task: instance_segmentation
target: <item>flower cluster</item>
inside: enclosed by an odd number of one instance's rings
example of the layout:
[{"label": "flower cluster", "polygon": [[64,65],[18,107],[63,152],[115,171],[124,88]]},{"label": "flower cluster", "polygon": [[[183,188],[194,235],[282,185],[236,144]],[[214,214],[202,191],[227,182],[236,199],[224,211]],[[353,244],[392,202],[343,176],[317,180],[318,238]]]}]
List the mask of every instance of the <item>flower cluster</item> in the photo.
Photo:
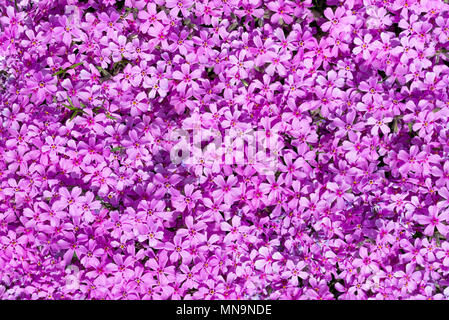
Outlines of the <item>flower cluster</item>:
[{"label": "flower cluster", "polygon": [[[449,6],[445,0],[123,0],[39,0],[0,0],[0,299],[444,299],[449,297]],[[281,137],[272,150],[277,157],[276,171],[263,174],[260,163],[223,161],[232,145],[223,140],[212,155],[200,152],[207,141],[202,141],[195,162],[171,161],[180,137],[173,134],[177,129],[196,130],[223,135],[227,131],[236,136],[252,129]]]}]

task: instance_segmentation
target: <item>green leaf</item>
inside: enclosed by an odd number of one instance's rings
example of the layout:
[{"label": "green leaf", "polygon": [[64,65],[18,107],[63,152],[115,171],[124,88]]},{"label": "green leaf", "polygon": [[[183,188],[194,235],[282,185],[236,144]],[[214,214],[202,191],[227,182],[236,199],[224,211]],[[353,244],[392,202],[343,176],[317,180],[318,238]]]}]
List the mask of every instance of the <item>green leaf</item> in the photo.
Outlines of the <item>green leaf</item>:
[{"label": "green leaf", "polygon": [[70,105],[74,108],[76,107],[74,106],[72,101],[68,95],[67,98],[67,99]]},{"label": "green leaf", "polygon": [[230,25],[227,31],[230,32],[237,28],[239,24],[238,22],[234,22],[234,23]]},{"label": "green leaf", "polygon": [[76,68],[77,67],[83,64],[85,62],[80,62],[75,64],[74,64],[71,66],[67,68],[67,70]]},{"label": "green leaf", "polygon": [[79,112],[79,109],[76,109],[72,115],[71,114],[70,120],[73,120]]},{"label": "green leaf", "polygon": [[396,133],[398,132],[398,119],[396,118],[394,118],[393,123],[393,132]]},{"label": "green leaf", "polygon": [[74,111],[75,110],[77,109],[75,108],[65,104],[62,104],[62,105],[70,110]]},{"label": "green leaf", "polygon": [[117,119],[109,114],[106,113],[106,117],[115,121],[117,121]]},{"label": "green leaf", "polygon": [[60,69],[60,70],[54,73],[52,76],[55,76],[65,73],[65,70],[61,68]]},{"label": "green leaf", "polygon": [[54,73],[53,76],[55,76],[66,73],[68,70],[76,68],[76,67],[81,65],[85,62],[81,62],[74,64],[64,69],[60,68],[60,70]]},{"label": "green leaf", "polygon": [[108,79],[112,77],[112,76],[108,71],[103,68],[99,66],[96,66],[97,70],[101,73],[104,74],[102,75]]},{"label": "green leaf", "polygon": [[121,146],[117,146],[119,147],[111,148],[111,151],[115,153],[116,152],[120,151],[124,149],[125,148]]}]

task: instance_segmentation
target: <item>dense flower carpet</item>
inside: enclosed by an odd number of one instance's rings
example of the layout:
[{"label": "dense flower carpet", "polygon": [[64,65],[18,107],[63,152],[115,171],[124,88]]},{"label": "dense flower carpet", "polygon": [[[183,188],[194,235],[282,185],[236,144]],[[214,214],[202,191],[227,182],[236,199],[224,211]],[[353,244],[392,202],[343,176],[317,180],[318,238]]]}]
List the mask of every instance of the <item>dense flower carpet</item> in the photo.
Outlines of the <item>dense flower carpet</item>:
[{"label": "dense flower carpet", "polygon": [[384,299],[449,299],[449,3],[442,0],[124,0],[39,0],[0,1],[0,299]]}]

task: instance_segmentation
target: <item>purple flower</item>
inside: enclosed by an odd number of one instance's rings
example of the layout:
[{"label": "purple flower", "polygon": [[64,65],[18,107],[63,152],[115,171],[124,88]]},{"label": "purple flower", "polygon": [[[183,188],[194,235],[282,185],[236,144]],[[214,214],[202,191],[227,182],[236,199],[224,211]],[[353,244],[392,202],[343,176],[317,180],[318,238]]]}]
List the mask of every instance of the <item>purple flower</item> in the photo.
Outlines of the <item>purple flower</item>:
[{"label": "purple flower", "polygon": [[33,75],[31,79],[27,81],[27,91],[31,94],[32,100],[38,105],[44,101],[48,100],[49,102],[57,90],[56,85],[56,79],[52,75],[47,73],[38,72]]},{"label": "purple flower", "polygon": [[182,240],[182,237],[176,236],[175,236],[172,243],[170,242],[166,243],[165,245],[165,249],[172,253],[170,255],[170,260],[171,262],[175,262],[181,259],[182,259],[182,263],[188,265],[191,260],[192,260],[190,255],[188,251],[187,250],[190,246],[189,240]]},{"label": "purple flower", "polygon": [[434,234],[435,228],[439,231],[438,232],[444,236],[446,236],[449,230],[446,224],[442,224],[449,219],[449,212],[441,212],[437,206],[429,206],[429,215],[418,215],[416,219],[422,225],[426,226],[423,233],[426,235],[431,236]]},{"label": "purple flower", "polygon": [[177,84],[177,89],[182,92],[185,92],[186,88],[187,87],[191,87],[195,90],[198,90],[199,86],[198,85],[194,80],[200,77],[201,73],[200,69],[193,70],[195,71],[190,71],[190,65],[186,64],[182,64],[181,67],[181,71],[177,70],[173,72],[173,78],[178,80],[180,81],[178,85]]},{"label": "purple flower", "polygon": [[355,16],[345,16],[346,11],[344,7],[339,7],[333,12],[331,8],[327,8],[323,11],[325,16],[329,21],[325,22],[321,27],[322,30],[326,32],[330,29],[335,33],[346,32],[350,31],[351,25],[355,22],[356,18]]}]

